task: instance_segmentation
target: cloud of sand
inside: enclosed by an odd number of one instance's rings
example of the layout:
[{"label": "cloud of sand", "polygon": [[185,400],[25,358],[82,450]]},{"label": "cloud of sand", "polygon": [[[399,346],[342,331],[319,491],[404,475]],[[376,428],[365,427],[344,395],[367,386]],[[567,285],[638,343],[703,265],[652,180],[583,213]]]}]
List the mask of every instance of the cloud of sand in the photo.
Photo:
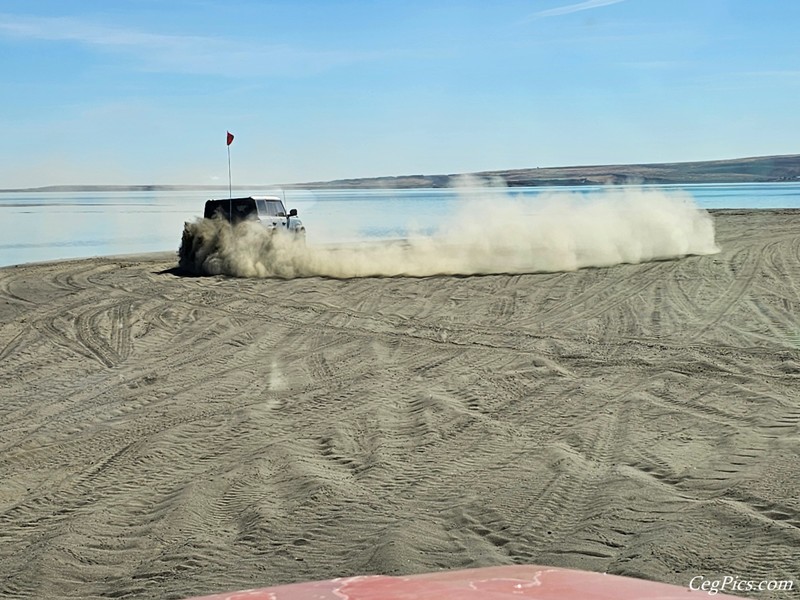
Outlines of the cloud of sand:
[{"label": "cloud of sand", "polygon": [[612,188],[590,193],[553,192],[532,200],[515,199],[510,193],[502,194],[470,184],[459,191],[460,199],[453,217],[440,224],[433,235],[413,235],[402,241],[367,242],[323,247],[303,244],[284,234],[272,235],[255,222],[243,222],[231,227],[226,221],[202,219],[186,224],[180,255],[182,268],[199,274],[224,274],[242,277],[273,277],[288,278],[318,276],[341,278],[380,276],[426,276],[448,274],[532,273],[562,271],[717,253],[712,217],[697,206],[688,193],[639,188]]}]

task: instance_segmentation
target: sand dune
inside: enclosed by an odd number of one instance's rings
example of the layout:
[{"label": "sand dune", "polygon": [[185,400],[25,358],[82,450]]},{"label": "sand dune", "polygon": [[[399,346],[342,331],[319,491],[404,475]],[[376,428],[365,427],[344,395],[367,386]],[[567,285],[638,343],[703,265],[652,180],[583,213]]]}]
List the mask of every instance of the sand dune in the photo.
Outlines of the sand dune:
[{"label": "sand dune", "polygon": [[[173,256],[86,260],[0,269],[0,598],[165,598],[363,573],[395,574],[512,563],[538,563],[623,574],[685,585],[696,575],[761,579],[796,579],[800,522],[800,211],[723,211],[714,214],[720,254],[562,273],[411,278],[242,279],[180,276]],[[758,598],[794,598],[797,592],[758,594]]]}]

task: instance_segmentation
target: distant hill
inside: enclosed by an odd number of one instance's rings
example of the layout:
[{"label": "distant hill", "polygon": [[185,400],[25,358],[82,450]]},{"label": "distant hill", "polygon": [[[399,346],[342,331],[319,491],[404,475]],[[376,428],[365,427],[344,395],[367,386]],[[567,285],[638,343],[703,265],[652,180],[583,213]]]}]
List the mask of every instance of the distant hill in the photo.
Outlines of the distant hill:
[{"label": "distant hill", "polygon": [[[77,184],[75,185],[54,185],[31,188],[0,189],[0,192],[124,192],[129,191],[133,192],[140,191],[203,191],[228,190],[228,185],[173,185],[161,184],[139,185],[109,185],[105,184],[95,185]],[[250,189],[262,187],[263,186],[233,186],[233,189]]]},{"label": "distant hill", "polygon": [[[692,162],[556,167],[533,168],[477,172],[469,174],[480,179],[501,179],[509,186],[559,186],[638,184],[678,184],[800,181],[800,154]],[[414,188],[449,188],[462,174],[439,175],[411,175],[378,177],[276,185],[236,185],[234,190],[247,190],[263,188],[328,189],[389,188],[399,189]],[[210,191],[227,190],[228,186],[178,185],[62,185],[33,188],[0,190],[6,192],[38,191],[43,192],[123,191]]]},{"label": "distant hill", "polygon": [[[475,177],[487,179],[496,178],[503,180],[509,186],[558,186],[633,184],[687,184],[800,181],[800,155],[780,155],[772,156],[710,161],[671,163],[554,167],[490,171],[471,173]],[[360,179],[352,179],[307,183],[297,187],[312,188],[386,188],[449,187],[460,175],[417,175]]]}]

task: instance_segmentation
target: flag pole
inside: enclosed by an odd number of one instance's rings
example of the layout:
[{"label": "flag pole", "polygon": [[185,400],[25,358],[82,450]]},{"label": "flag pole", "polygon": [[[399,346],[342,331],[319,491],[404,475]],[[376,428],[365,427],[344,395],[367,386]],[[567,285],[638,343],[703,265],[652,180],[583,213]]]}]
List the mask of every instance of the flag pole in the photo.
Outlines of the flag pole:
[{"label": "flag pole", "polygon": [[235,136],[228,131],[227,130],[226,140],[228,159],[229,183],[229,222],[232,223],[232,190],[231,167],[230,150],[230,146]]},{"label": "flag pole", "polygon": [[231,170],[230,149],[230,148],[229,144],[227,148],[228,158],[229,182],[229,198],[232,198],[232,189]]}]

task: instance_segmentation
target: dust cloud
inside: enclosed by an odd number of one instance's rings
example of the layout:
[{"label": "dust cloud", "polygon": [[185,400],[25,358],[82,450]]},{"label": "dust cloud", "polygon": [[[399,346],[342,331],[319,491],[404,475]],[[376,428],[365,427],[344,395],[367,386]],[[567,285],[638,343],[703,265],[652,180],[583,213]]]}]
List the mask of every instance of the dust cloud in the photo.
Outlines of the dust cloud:
[{"label": "dust cloud", "polygon": [[637,188],[612,188],[590,193],[552,192],[531,200],[515,199],[510,191],[502,195],[470,183],[459,189],[459,199],[452,217],[441,223],[433,235],[412,235],[401,241],[383,241],[327,246],[307,245],[287,234],[272,234],[257,223],[245,221],[233,226],[223,220],[200,219],[186,224],[179,256],[182,269],[198,274],[288,278],[318,276],[341,278],[384,276],[415,276],[553,272],[717,253],[712,216],[698,207],[688,193]]}]

